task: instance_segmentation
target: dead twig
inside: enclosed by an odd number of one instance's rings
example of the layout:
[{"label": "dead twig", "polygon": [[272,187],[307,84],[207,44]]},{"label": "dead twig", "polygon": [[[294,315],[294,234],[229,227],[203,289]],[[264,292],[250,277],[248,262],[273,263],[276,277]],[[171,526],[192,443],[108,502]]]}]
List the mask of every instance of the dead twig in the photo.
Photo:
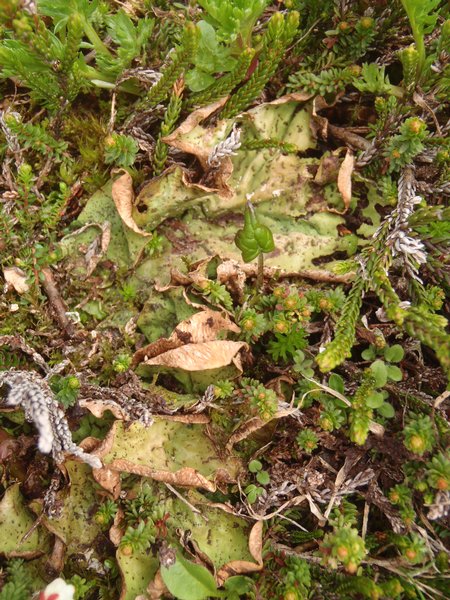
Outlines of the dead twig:
[{"label": "dead twig", "polygon": [[64,334],[70,338],[75,336],[75,329],[74,325],[67,316],[67,308],[58,290],[50,268],[46,267],[42,269],[43,278],[42,283],[43,287],[54,310],[56,319]]}]

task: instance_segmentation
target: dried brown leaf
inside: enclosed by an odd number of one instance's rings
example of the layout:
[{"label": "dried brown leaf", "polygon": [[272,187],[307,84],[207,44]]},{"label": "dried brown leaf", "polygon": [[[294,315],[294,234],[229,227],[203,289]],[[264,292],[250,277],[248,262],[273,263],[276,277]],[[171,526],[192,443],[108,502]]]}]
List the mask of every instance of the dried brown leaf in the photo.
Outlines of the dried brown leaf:
[{"label": "dried brown leaf", "polygon": [[230,259],[222,262],[217,268],[217,278],[219,282],[227,287],[239,303],[243,303],[245,283],[247,276],[239,262],[235,260]]},{"label": "dried brown leaf", "polygon": [[116,419],[128,419],[127,413],[120,405],[113,401],[109,402],[105,400],[99,400],[91,401],[80,399],[79,402],[79,406],[86,409],[97,418],[101,418],[106,411],[110,411]]},{"label": "dried brown leaf", "polygon": [[[240,333],[240,328],[225,314],[208,308],[200,312],[181,322],[175,329],[170,339],[177,338],[185,343],[186,338],[189,343],[199,343],[217,340],[220,333],[227,332]],[[188,340],[185,336],[189,336]]]},{"label": "dried brown leaf", "polygon": [[268,420],[264,420],[258,417],[254,417],[246,421],[240,425],[237,428],[230,437],[226,445],[227,452],[230,452],[235,444],[245,439],[258,430],[268,425],[271,421],[285,417],[290,415],[292,411],[289,409],[283,409],[276,412],[272,419]]},{"label": "dried brown leaf", "polygon": [[51,554],[46,562],[45,567],[46,571],[53,574],[57,574],[61,573],[64,567],[66,548],[66,546],[62,540],[57,536],[55,536],[53,548]]},{"label": "dried brown leaf", "polygon": [[345,213],[348,209],[350,204],[352,192],[352,175],[354,168],[354,156],[351,150],[347,149],[346,155],[340,167],[337,179],[337,186],[342,196],[344,203],[345,208],[343,212]]},{"label": "dried brown leaf", "polygon": [[189,344],[166,352],[151,359],[145,361],[146,365],[170,367],[192,372],[214,369],[218,369],[229,365],[234,364],[238,370],[242,372],[240,351],[244,349],[248,349],[248,345],[244,342],[238,342],[222,340],[211,341],[195,344]]},{"label": "dried brown leaf", "polygon": [[123,174],[112,183],[112,198],[119,215],[126,226],[136,233],[140,234],[147,237],[152,237],[151,233],[141,230],[134,221],[132,214],[134,203],[134,192],[132,179],[128,172],[122,170]]},{"label": "dried brown leaf", "polygon": [[324,156],[320,161],[318,169],[316,174],[313,181],[319,185],[325,185],[336,181],[338,176],[340,166],[340,162],[339,157],[335,154]]},{"label": "dried brown leaf", "polygon": [[211,141],[214,134],[214,128],[208,129],[210,138],[207,133],[204,140],[204,144],[201,148],[197,144],[193,144],[182,137],[191,132],[197,125],[208,117],[214,112],[223,106],[227,100],[226,97],[210,105],[198,109],[192,112],[182,124],[169,135],[163,138],[163,141],[169,145],[182,151],[196,156],[205,170],[207,169],[207,161],[211,148],[215,144]]},{"label": "dried brown leaf", "polygon": [[134,366],[145,360],[148,365],[149,360],[187,344],[193,344],[217,340],[220,333],[227,332],[240,333],[240,328],[224,313],[206,308],[179,323],[169,338],[161,338],[136,351],[133,357],[133,366]]},{"label": "dried brown leaf", "polygon": [[122,538],[124,534],[124,529],[122,526],[122,522],[124,518],[124,514],[123,509],[119,508],[114,518],[113,524],[109,531],[109,535],[110,541],[115,545],[113,546],[118,547]]},{"label": "dried brown leaf", "polygon": [[99,469],[93,469],[92,474],[96,482],[106,490],[112,494],[114,500],[118,500],[121,490],[121,483],[120,472],[116,470],[107,467],[103,467]]},{"label": "dried brown leaf", "polygon": [[21,269],[15,266],[10,267],[3,267],[3,273],[4,277],[6,286],[6,291],[13,289],[18,293],[22,294],[26,293],[29,289],[29,285],[27,283],[27,276],[25,272]]}]

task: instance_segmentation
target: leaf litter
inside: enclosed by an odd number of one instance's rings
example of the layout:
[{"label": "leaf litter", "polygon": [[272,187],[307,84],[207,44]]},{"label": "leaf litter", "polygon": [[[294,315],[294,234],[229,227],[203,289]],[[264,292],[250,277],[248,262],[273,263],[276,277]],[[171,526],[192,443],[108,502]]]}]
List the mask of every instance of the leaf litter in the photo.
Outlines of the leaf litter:
[{"label": "leaf litter", "polygon": [[[64,348],[60,370],[83,359],[89,375],[76,372],[78,396],[63,433],[75,422],[81,424],[80,444],[59,444],[56,424],[49,443],[42,442],[43,425],[23,401],[24,417],[39,428],[38,450],[47,453],[54,449],[55,472],[44,497],[23,478],[24,465],[17,461],[21,481],[7,488],[0,505],[1,552],[6,558],[23,557],[42,572],[41,559],[50,553],[47,564],[58,574],[66,564],[83,563],[83,570],[106,578],[104,555],[115,556],[119,576],[115,584],[118,599],[177,597],[189,600],[223,596],[228,584],[245,586],[245,575],[263,571],[273,558],[262,543],[272,536],[273,548],[282,547],[280,565],[286,566],[286,547],[279,543],[286,522],[298,529],[332,526],[346,513],[346,496],[357,496],[365,502],[363,530],[366,536],[368,510],[379,509],[378,519],[386,518],[397,535],[406,531],[402,512],[382,492],[379,481],[401,481],[398,462],[375,467],[364,452],[356,452],[328,425],[319,432],[323,453],[315,455],[292,434],[313,427],[328,409],[327,418],[339,418],[329,409],[331,397],[338,408],[353,406],[356,397],[353,382],[347,392],[308,377],[309,354],[295,352],[294,370],[300,373],[305,388],[297,390],[290,370],[264,361],[253,371],[261,338],[245,335],[245,310],[252,311],[256,302],[246,294],[260,267],[244,263],[234,242],[248,200],[255,205],[261,223],[273,232],[276,248],[264,257],[262,314],[274,310],[268,299],[274,289],[280,289],[279,304],[292,298],[292,280],[301,280],[297,303],[312,290],[305,280],[319,283],[347,283],[354,279],[357,266],[349,260],[381,224],[379,209],[389,207],[391,201],[371,188],[359,227],[346,228],[358,193],[358,165],[351,142],[321,156],[322,142],[331,136],[353,139],[331,123],[333,105],[306,92],[286,95],[224,120],[216,115],[229,99],[193,111],[174,131],[160,138],[180,160],[143,185],[134,184],[131,174],[123,169],[91,196],[77,220],[78,229],[66,234],[59,245],[68,276],[85,283],[85,295],[73,308],[84,324],[95,321],[95,328],[79,326],[73,337],[79,348]],[[407,452],[371,414],[366,427],[372,433],[366,449],[383,454],[383,443],[400,460]],[[5,293],[26,296],[32,280],[20,267],[4,267]],[[3,344],[32,357],[50,378],[59,374],[18,335]],[[310,328],[317,349],[329,342],[336,313],[329,311],[318,329]],[[443,489],[429,501],[429,519],[445,517],[448,494]],[[24,422],[20,412],[2,409],[10,428],[3,430],[6,456],[10,456],[10,429]],[[404,389],[396,383],[405,373],[389,364],[395,398],[404,398]],[[306,536],[293,553],[317,562],[307,546],[315,538]],[[415,523],[409,525],[436,550],[444,546]],[[91,383],[92,367],[102,372],[103,386]],[[247,373],[256,373],[265,383],[245,382]],[[367,337],[372,343],[384,336],[368,328]],[[270,412],[254,408],[271,397]],[[104,292],[110,294],[105,307],[95,298]],[[3,376],[2,382],[12,389],[14,381]],[[326,557],[330,552],[325,543],[318,548]],[[280,148],[263,146],[275,138]],[[383,403],[377,395],[371,400],[377,408]],[[243,304],[241,313],[233,309],[233,303]],[[320,408],[307,400],[319,398]],[[393,331],[381,324],[387,337]],[[388,566],[370,558],[373,565]]]}]

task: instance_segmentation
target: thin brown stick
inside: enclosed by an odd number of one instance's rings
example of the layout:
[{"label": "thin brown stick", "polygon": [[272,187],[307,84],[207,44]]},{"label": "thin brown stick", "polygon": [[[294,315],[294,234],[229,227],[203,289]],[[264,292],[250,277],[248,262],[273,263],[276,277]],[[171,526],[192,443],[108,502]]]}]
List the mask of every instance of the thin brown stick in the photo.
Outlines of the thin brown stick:
[{"label": "thin brown stick", "polygon": [[75,330],[74,325],[67,316],[67,308],[57,288],[50,268],[46,267],[42,269],[43,278],[42,283],[44,289],[53,308],[57,322],[67,337],[72,337],[75,335]]}]

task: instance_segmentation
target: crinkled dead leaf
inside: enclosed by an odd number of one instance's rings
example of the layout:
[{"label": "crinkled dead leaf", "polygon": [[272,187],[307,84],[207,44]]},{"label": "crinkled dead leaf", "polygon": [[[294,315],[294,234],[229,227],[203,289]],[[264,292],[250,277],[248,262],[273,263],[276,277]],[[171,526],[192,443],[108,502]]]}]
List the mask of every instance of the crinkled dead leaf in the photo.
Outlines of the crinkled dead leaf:
[{"label": "crinkled dead leaf", "polygon": [[[204,430],[204,425],[157,418],[151,427],[146,428],[136,422],[126,428],[121,421],[116,421],[105,439],[94,453],[102,459],[105,468],[92,471],[95,479],[111,491],[109,485],[112,473],[128,472],[147,477],[174,485],[189,487],[197,487],[214,491],[218,482],[234,481],[241,467],[240,459],[232,456],[222,461],[218,456],[216,450]],[[105,470],[108,476],[104,477]]]},{"label": "crinkled dead leaf", "polygon": [[177,369],[190,372],[205,371],[222,368],[232,364],[236,367],[239,372],[242,372],[242,367],[240,354],[241,350],[250,348],[245,342],[238,342],[222,340],[211,341],[195,344],[187,344],[179,348],[173,349],[153,358],[146,360],[144,364],[148,366],[158,366]]},{"label": "crinkled dead leaf", "polygon": [[222,121],[222,124],[219,129],[208,128],[204,128],[205,136],[203,139],[203,144],[199,144],[198,135],[198,127],[200,123],[225,104],[227,97],[216,102],[193,111],[189,115],[183,123],[169,135],[164,138],[163,141],[175,148],[196,156],[204,168],[206,168],[207,159],[212,149],[222,138],[227,127],[226,121]]},{"label": "crinkled dead leaf", "polygon": [[95,400],[91,401],[83,399],[79,399],[79,406],[86,409],[97,418],[101,418],[106,411],[110,411],[116,419],[121,419],[126,421],[130,419],[129,411],[120,406],[117,402],[105,400]]},{"label": "crinkled dead leaf", "polygon": [[64,543],[61,539],[54,535],[54,541],[52,550],[50,555],[46,563],[46,567],[50,572],[57,573],[61,573],[64,567],[64,564],[66,552],[66,547]]},{"label": "crinkled dead leaf", "polygon": [[241,329],[224,313],[206,308],[206,309],[193,315],[193,316],[177,325],[171,337],[176,337],[184,343],[199,343],[217,340],[220,334],[224,334],[228,332],[239,333]]},{"label": "crinkled dead leaf", "polygon": [[324,155],[320,161],[317,172],[314,178],[314,182],[321,186],[336,182],[338,175],[341,162],[338,155],[334,152],[335,153]]},{"label": "crinkled dead leaf", "polygon": [[132,177],[130,175],[127,171],[123,170],[123,174],[112,183],[112,198],[118,213],[125,225],[136,233],[146,236],[151,236],[151,233],[141,230],[134,221],[132,215],[135,195],[134,194]]},{"label": "crinkled dead leaf", "polygon": [[113,525],[109,528],[109,537],[114,546],[118,547],[123,536],[125,531],[124,522],[123,524],[124,514],[123,509],[119,508],[116,513],[114,517]]},{"label": "crinkled dead leaf", "polygon": [[225,260],[218,265],[217,270],[217,278],[219,282],[227,287],[233,297],[241,304],[243,303],[245,285],[247,277],[245,272],[242,268],[242,264],[234,260]]},{"label": "crinkled dead leaf", "polygon": [[343,199],[345,208],[343,212],[346,212],[348,209],[351,201],[352,191],[352,175],[354,167],[354,157],[353,152],[348,148],[346,155],[340,167],[337,179],[337,185]]},{"label": "crinkled dead leaf", "polygon": [[25,272],[21,269],[15,266],[10,267],[3,267],[3,274],[5,281],[6,292],[13,289],[19,294],[23,294],[29,291],[29,286],[27,282],[27,276]]},{"label": "crinkled dead leaf", "polygon": [[162,338],[138,350],[133,357],[133,365],[138,364],[144,360],[147,362],[153,358],[161,355],[187,344],[194,344],[216,340],[219,336],[229,332],[239,333],[240,328],[224,313],[207,308],[186,319],[177,325],[169,338]]},{"label": "crinkled dead leaf", "polygon": [[[197,157],[204,169],[206,169],[208,157],[215,145],[219,143],[226,135],[227,128],[229,127],[227,121],[221,120],[219,127],[201,127],[200,123],[225,104],[226,97],[216,102],[193,111],[182,124],[169,135],[165,137],[163,141],[173,147],[193,155]],[[201,143],[199,143],[199,138],[200,132],[205,133]]]},{"label": "crinkled dead leaf", "polygon": [[250,435],[266,426],[273,421],[289,416],[294,409],[282,409],[277,411],[270,420],[264,420],[258,417],[254,417],[240,424],[235,430],[228,440],[226,448],[229,453],[237,443],[249,437]]}]

